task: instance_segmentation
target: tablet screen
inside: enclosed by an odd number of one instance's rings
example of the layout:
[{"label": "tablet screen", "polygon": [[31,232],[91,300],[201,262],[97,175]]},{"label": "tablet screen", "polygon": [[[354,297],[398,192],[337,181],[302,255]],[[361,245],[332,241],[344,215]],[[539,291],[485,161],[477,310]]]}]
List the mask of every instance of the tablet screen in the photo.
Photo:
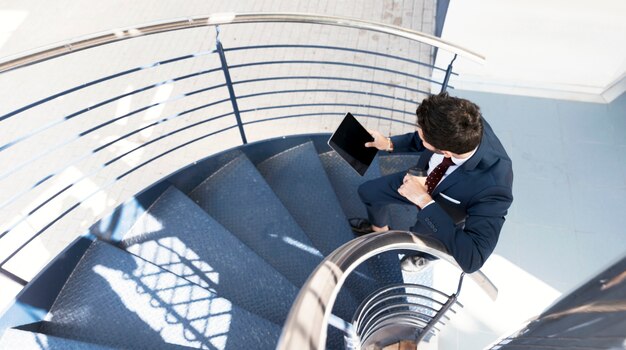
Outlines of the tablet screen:
[{"label": "tablet screen", "polygon": [[370,142],[374,140],[367,130],[358,122],[351,113],[347,113],[343,120],[328,142],[329,146],[332,148],[361,175],[364,175],[377,153],[377,149],[373,147],[369,148],[364,146],[365,142]]}]

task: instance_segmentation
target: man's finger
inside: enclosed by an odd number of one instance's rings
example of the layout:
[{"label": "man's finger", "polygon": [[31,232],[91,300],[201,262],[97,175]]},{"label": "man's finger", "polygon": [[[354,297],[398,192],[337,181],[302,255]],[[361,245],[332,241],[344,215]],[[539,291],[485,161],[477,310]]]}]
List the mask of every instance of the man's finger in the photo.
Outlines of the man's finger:
[{"label": "man's finger", "polygon": [[406,175],[405,175],[403,179],[403,183],[407,183],[405,182],[409,181],[410,178],[409,177],[410,175],[408,174]]},{"label": "man's finger", "polygon": [[373,142],[367,142],[363,145],[366,147],[374,147]]},{"label": "man's finger", "polygon": [[404,186],[400,186],[402,187],[398,188],[397,192],[403,196],[404,197],[406,197],[404,191]]}]

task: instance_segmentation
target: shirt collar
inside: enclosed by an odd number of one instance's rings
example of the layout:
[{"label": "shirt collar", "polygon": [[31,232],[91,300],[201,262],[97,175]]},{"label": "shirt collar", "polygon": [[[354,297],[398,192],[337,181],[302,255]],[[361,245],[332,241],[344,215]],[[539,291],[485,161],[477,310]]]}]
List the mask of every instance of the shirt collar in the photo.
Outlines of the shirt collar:
[{"label": "shirt collar", "polygon": [[451,157],[452,161],[454,162],[454,166],[460,166],[462,165],[472,157],[476,152],[478,148],[478,147],[471,151],[471,152],[469,156],[465,158],[460,159],[462,158]]}]

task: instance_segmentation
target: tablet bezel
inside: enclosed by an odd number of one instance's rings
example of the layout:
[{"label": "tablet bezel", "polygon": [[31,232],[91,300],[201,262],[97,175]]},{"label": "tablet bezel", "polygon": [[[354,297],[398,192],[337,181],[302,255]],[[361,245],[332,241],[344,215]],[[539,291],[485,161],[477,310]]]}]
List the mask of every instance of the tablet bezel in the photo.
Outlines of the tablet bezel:
[{"label": "tablet bezel", "polygon": [[[349,111],[326,143],[341,156],[359,175],[363,176],[373,161],[376,155],[378,150],[372,147],[370,148],[364,146],[365,142],[370,142],[375,140],[371,135],[355,117]],[[350,145],[351,150],[345,147],[346,143],[338,143],[339,139],[341,133],[348,133],[348,137],[354,140]],[[355,148],[360,148],[363,152],[362,157],[358,157],[353,153]],[[352,129],[343,129],[353,127]]]}]

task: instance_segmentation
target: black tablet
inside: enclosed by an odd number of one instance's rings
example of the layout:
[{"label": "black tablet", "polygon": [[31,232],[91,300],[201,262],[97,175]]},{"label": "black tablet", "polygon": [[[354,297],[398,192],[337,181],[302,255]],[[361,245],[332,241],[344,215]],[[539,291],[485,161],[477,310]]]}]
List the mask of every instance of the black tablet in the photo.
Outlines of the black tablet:
[{"label": "black tablet", "polygon": [[362,176],[364,175],[377,153],[377,149],[373,147],[369,148],[364,146],[365,142],[370,142],[374,140],[370,134],[356,119],[351,113],[347,113],[340,125],[330,138],[327,144],[335,151]]}]

